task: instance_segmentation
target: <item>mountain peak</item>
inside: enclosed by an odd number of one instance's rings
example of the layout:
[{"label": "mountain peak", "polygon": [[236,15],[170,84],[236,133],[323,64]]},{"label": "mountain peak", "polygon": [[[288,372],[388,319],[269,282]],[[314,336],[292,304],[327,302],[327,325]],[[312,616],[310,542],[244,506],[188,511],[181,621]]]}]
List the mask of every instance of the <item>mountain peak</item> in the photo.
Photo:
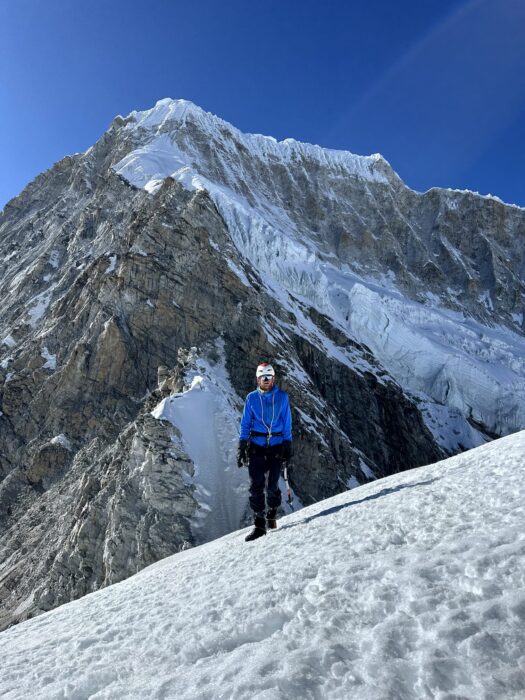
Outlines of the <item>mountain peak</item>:
[{"label": "mountain peak", "polygon": [[173,123],[185,124],[190,116],[190,121],[197,122],[202,129],[221,140],[227,135],[239,142],[256,156],[275,157],[287,162],[294,159],[307,156],[324,164],[331,162],[343,167],[350,172],[367,178],[380,179],[386,182],[390,177],[399,178],[386,159],[379,153],[368,155],[358,155],[346,150],[328,148],[315,144],[299,141],[293,138],[286,138],[280,141],[273,136],[243,132],[229,122],[185,99],[164,98],[156,102],[152,109],[141,111],[132,111],[123,121],[128,129],[144,129],[158,134],[173,130]]},{"label": "mountain peak", "polygon": [[164,98],[157,101],[153,108],[142,111],[133,110],[128,116],[126,120],[134,126],[149,129],[162,126],[162,124],[168,121],[175,120],[183,121],[189,113],[201,116],[205,115],[211,118],[218,119],[214,115],[207,113],[199,107],[190,101],[183,99]]}]

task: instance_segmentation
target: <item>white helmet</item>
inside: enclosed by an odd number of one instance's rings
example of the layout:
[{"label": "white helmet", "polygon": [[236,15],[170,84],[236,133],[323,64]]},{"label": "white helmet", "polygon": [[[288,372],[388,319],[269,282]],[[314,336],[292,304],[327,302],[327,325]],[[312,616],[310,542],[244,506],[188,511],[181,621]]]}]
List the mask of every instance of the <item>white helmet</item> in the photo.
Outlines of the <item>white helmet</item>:
[{"label": "white helmet", "polygon": [[256,374],[256,378],[264,376],[270,376],[275,377],[275,371],[271,364],[266,363],[262,363],[257,367]]}]

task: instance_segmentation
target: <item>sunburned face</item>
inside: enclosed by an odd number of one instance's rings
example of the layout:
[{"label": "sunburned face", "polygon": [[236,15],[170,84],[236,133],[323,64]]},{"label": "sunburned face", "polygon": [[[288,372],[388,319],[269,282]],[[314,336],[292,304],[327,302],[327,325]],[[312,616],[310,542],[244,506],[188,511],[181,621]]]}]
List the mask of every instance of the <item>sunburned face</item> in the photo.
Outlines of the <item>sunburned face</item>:
[{"label": "sunburned face", "polygon": [[270,375],[263,375],[257,379],[257,383],[259,388],[263,391],[269,391],[273,387],[274,383],[274,377]]}]

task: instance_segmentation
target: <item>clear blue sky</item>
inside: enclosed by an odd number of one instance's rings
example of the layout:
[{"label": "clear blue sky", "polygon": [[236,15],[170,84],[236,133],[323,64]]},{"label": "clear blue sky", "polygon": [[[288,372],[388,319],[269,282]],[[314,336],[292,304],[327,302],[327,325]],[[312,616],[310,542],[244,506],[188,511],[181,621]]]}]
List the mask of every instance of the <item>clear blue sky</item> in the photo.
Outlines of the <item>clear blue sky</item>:
[{"label": "clear blue sky", "polygon": [[233,123],[241,130],[297,139],[363,154],[381,152],[408,185],[420,191],[436,186],[474,189],[525,206],[525,0],[221,0],[140,0],[0,0],[0,208],[42,170],[67,154],[85,150],[103,133],[115,115],[148,108],[163,97],[185,98]]}]

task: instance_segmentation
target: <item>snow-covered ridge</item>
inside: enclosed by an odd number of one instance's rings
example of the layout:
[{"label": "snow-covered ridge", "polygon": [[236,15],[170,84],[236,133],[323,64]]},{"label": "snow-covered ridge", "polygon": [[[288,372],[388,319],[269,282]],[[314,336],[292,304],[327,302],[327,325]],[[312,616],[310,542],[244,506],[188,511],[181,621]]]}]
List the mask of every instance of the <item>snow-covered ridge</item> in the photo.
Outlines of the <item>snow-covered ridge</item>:
[{"label": "snow-covered ridge", "polygon": [[525,695],[525,599],[523,575],[525,481],[519,477],[524,465],[525,433],[520,433],[436,464],[388,477],[321,502],[280,520],[278,529],[254,543],[246,544],[244,530],[162,560],[128,579],[0,633],[0,694],[3,699],[72,697],[110,699],[131,698],[204,700],[208,698],[288,700],[292,698],[348,699],[495,698],[517,700]]},{"label": "snow-covered ridge", "polygon": [[[398,180],[399,176],[385,158],[379,152],[365,156],[355,154],[349,151],[327,148],[289,138],[280,141],[268,135],[244,133],[227,121],[187,100],[181,99],[164,98],[158,101],[152,109],[141,111],[134,110],[126,118],[128,129],[140,128],[159,133],[172,122],[184,123],[191,119],[212,133],[228,132],[240,142],[246,142],[252,154],[265,158],[272,157],[288,161],[301,156],[314,158],[323,164],[338,164],[349,172],[375,181],[388,182],[385,171]],[[465,189],[432,187],[427,192],[437,191],[449,194],[471,195],[482,199],[495,201],[503,205],[522,210],[525,208],[513,203],[506,202],[496,195]]]},{"label": "snow-covered ridge", "polygon": [[477,191],[466,189],[442,188],[431,188],[426,192],[437,191],[451,195],[459,194],[462,195],[469,195],[486,200],[491,200],[508,207],[510,207],[524,211],[525,207],[515,204],[503,201],[501,198],[496,195],[489,194],[483,194]]},{"label": "snow-covered ridge", "polygon": [[173,122],[184,124],[190,119],[210,134],[223,141],[226,133],[248,148],[252,156],[265,160],[276,158],[285,162],[296,160],[302,157],[316,159],[320,164],[338,166],[350,174],[354,174],[367,179],[383,182],[389,182],[383,171],[391,168],[385,159],[378,153],[367,156],[356,155],[348,151],[329,149],[316,145],[297,141],[291,138],[280,141],[271,136],[256,134],[245,134],[228,122],[186,100],[165,98],[157,102],[152,109],[138,112],[133,110],[127,118],[128,122],[126,128],[131,129],[141,128],[159,134]]}]

